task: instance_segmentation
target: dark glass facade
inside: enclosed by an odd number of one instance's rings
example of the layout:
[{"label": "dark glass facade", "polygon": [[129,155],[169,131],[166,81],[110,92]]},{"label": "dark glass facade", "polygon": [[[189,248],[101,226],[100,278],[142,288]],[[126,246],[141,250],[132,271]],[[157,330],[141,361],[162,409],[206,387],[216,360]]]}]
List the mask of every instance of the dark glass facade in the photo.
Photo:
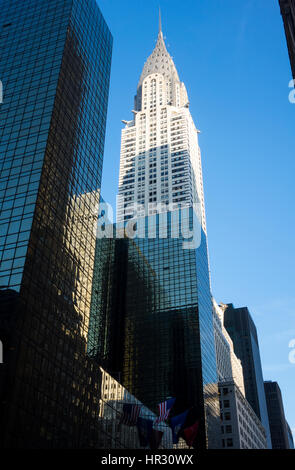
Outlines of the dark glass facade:
[{"label": "dark glass facade", "polygon": [[178,414],[188,409],[192,409],[191,420],[200,420],[200,431],[195,445],[201,448],[209,447],[214,448],[220,447],[220,426],[216,363],[214,341],[212,307],[209,278],[206,237],[202,230],[200,247],[193,249],[183,249],[183,238],[173,238],[170,231],[171,220],[168,212],[168,238],[159,237],[159,215],[145,218],[146,226],[153,220],[155,231],[155,238],[148,238],[147,232],[145,238],[123,239],[103,239],[97,241],[96,257],[90,325],[89,352],[93,357],[98,356],[106,369],[123,384],[126,389],[153,411],[157,411],[157,404],[169,397],[176,397],[173,413]]},{"label": "dark glass facade", "polygon": [[95,226],[101,179],[112,45],[112,37],[95,0],[11,0],[1,1],[0,46],[2,51],[0,60],[4,97],[1,107],[0,150],[1,163],[0,224],[0,286],[0,335],[4,348],[4,363],[0,369],[0,446],[25,448],[92,447],[96,439],[97,396],[100,378],[99,368],[86,355],[95,246]]},{"label": "dark glass facade", "polygon": [[268,444],[268,447],[271,447],[269,426],[263,381],[263,377],[258,339],[256,327],[252,319],[247,307],[238,308],[234,308],[233,304],[229,304],[224,307],[224,325],[232,339],[234,347],[234,352],[241,361],[243,369],[245,392],[246,397],[256,414],[260,419],[266,431]]},{"label": "dark glass facade", "polygon": [[286,422],[288,438],[289,447],[290,449],[294,449],[294,441],[292,431],[287,421]]},{"label": "dark glass facade", "polygon": [[265,392],[268,414],[272,445],[272,449],[290,449],[289,444],[288,429],[285,417],[283,402],[280,388],[277,382],[265,381],[264,384]]},{"label": "dark glass facade", "polygon": [[283,19],[286,38],[290,61],[292,72],[293,78],[295,81],[295,0],[279,0],[280,7],[281,13]]}]

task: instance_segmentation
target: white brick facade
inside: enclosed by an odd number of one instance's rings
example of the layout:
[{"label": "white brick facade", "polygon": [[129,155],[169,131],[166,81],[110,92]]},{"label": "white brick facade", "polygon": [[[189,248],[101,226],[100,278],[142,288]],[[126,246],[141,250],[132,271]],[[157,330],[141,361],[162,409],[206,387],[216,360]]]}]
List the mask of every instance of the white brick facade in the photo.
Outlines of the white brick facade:
[{"label": "white brick facade", "polygon": [[[130,121],[124,121],[125,127],[122,131],[119,184],[119,201],[117,211],[117,222],[127,220],[133,216],[142,216],[167,211],[166,204],[173,204],[173,208],[190,206],[194,203],[199,202],[203,229],[206,234],[206,226],[200,149],[198,143],[198,131],[195,126],[189,110],[189,105],[185,85],[180,81],[173,61],[166,48],[161,30],[160,29],[155,49],[145,63],[138,85],[135,100],[134,118]],[[162,204],[162,208],[156,208],[157,204]]]}]

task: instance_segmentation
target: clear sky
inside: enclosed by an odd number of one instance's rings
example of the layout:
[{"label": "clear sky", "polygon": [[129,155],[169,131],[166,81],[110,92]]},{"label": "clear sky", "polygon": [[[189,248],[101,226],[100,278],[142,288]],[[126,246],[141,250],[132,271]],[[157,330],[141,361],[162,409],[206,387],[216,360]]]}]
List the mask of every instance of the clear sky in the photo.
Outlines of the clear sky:
[{"label": "clear sky", "polygon": [[295,230],[295,180],[295,105],[289,102],[289,82],[292,78],[282,20],[277,0],[109,0],[97,0],[114,37],[114,43],[102,190],[103,198],[114,205],[118,184],[121,119],[132,119],[133,99],[144,62],[154,47],[157,34],[159,4],[162,11],[162,24],[168,50],[173,57],[181,80],[185,82],[190,100],[190,109],[196,125],[202,132],[199,136],[201,147],[213,296],[218,302],[233,303],[236,307],[248,306],[258,330],[264,379],[278,381],[283,395],[286,417],[295,434],[295,365],[289,362],[289,343],[295,336],[294,248]]}]

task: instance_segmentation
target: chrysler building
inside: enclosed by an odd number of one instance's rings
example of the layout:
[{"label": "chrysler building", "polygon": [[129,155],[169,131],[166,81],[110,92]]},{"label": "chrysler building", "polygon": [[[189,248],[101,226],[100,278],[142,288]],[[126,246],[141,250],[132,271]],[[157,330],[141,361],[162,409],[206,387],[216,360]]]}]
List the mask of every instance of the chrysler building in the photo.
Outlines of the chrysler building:
[{"label": "chrysler building", "polygon": [[134,102],[133,119],[129,121],[124,120],[125,127],[122,131],[119,182],[119,199],[117,211],[117,221],[122,222],[134,217],[139,217],[198,204],[202,228],[206,234],[206,225],[200,147],[198,143],[198,133],[189,110],[189,102],[185,85],[180,80],[173,60],[166,48],[163,36],[160,18],[158,36],[155,48],[145,63],[140,77]]},{"label": "chrysler building", "polygon": [[[145,63],[138,83],[133,110],[133,120],[123,121],[125,126],[122,132],[118,203],[117,208],[116,240],[101,240],[97,254],[97,287],[101,278],[104,286],[98,293],[92,317],[95,324],[93,338],[93,348],[101,352],[110,370],[120,371],[123,386],[146,406],[153,410],[168,397],[175,397],[175,415],[189,409],[191,424],[197,419],[200,423],[196,448],[220,448],[220,416],[214,330],[208,256],[201,161],[197,130],[191,117],[186,89],[180,79],[172,58],[166,49],[160,21],[157,40],[154,50]],[[111,277],[105,276],[106,268]],[[189,226],[188,234],[184,229]]]}]

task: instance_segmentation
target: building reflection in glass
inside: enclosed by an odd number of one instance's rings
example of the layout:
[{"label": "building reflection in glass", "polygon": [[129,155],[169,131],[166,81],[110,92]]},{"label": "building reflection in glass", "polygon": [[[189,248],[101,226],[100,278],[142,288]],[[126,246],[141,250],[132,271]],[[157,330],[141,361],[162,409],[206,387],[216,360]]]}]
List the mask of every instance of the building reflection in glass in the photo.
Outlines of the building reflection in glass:
[{"label": "building reflection in glass", "polygon": [[[106,239],[97,240],[88,347],[90,356],[99,358],[105,368],[112,376],[117,378],[127,390],[149,408],[156,413],[158,403],[170,396],[176,397],[175,415],[187,409],[194,409],[193,418],[200,420],[200,430],[196,446],[215,448],[220,446],[220,433],[219,408],[211,297],[209,279],[206,237],[202,230],[200,247],[193,249],[183,249],[183,238],[172,238],[168,219],[168,237],[161,239],[158,232],[155,238],[113,239]],[[159,231],[159,215],[154,220]],[[192,210],[190,210],[190,222],[192,223]]]},{"label": "building reflection in glass", "polygon": [[1,34],[3,82],[6,97],[1,107],[3,126],[1,130],[1,244],[1,297],[0,334],[3,339],[5,361],[1,369],[0,384],[1,446],[17,448],[55,448],[94,447],[97,440],[98,394],[100,387],[100,373],[98,367],[86,354],[95,243],[96,208],[99,200],[112,45],[112,38],[95,0],[53,1],[27,0],[25,9],[22,1],[16,0],[2,4],[1,12],[4,25]]}]

